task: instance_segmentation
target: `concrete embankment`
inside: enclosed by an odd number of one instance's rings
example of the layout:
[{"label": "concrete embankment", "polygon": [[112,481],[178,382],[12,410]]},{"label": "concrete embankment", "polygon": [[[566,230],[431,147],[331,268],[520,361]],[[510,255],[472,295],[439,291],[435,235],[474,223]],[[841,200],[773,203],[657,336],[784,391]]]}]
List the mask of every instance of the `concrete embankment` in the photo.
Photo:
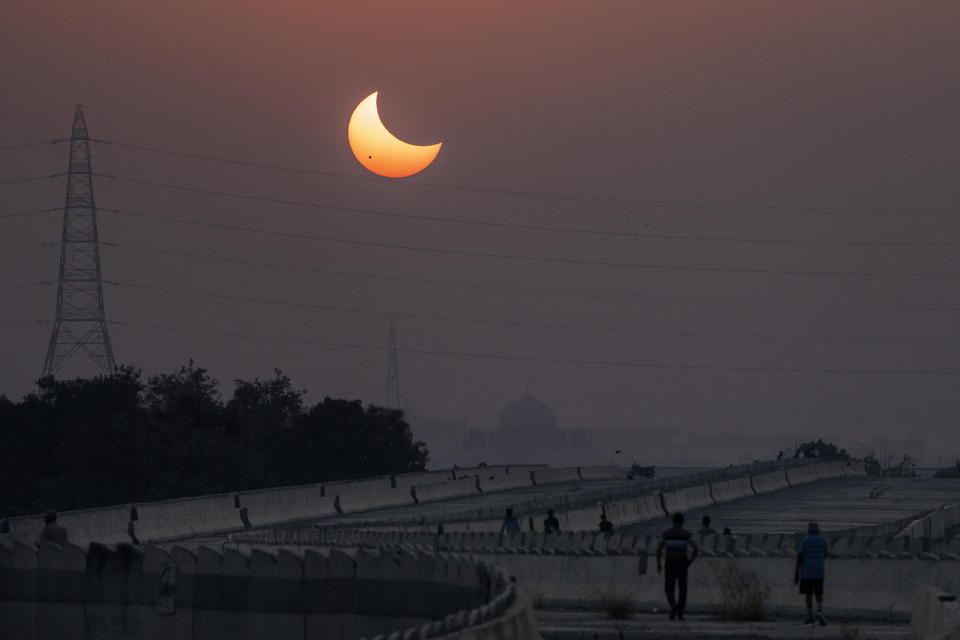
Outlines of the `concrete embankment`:
[{"label": "concrete embankment", "polygon": [[[232,535],[227,539],[231,543],[246,545],[299,545],[327,547],[417,548],[470,553],[498,553],[548,555],[552,554],[583,555],[606,553],[625,555],[653,554],[660,539],[659,535],[615,533],[608,535],[595,531],[550,533],[530,532],[508,535],[497,532],[457,532],[438,535],[427,531],[389,532],[347,529],[280,528]],[[825,533],[830,545],[830,557],[849,559],[889,559],[943,561],[960,561],[960,537],[954,536],[937,539],[888,535],[855,536],[844,533],[833,534]],[[793,557],[804,533],[745,533],[733,537],[711,534],[698,537],[701,554],[708,557]]]},{"label": "concrete embankment", "polygon": [[411,553],[339,552],[278,552],[199,549],[196,554],[176,546],[171,553],[155,546],[120,545],[115,549],[93,544],[87,552],[71,545],[65,547],[44,543],[39,548],[17,543],[12,546],[0,545],[0,626],[4,638],[23,639],[95,640],[121,638],[184,640],[212,640],[241,638],[344,639],[399,634],[395,637],[484,639],[493,638],[539,638],[529,599],[501,571],[486,563],[462,556]]},{"label": "concrete embankment", "polygon": [[[626,596],[647,610],[664,607],[663,578],[657,574],[653,557],[645,556],[494,554],[490,560],[508,571],[531,595],[538,606],[555,607],[597,606],[603,597]],[[937,584],[948,590],[960,590],[960,562],[892,561],[865,559],[835,559],[828,561],[828,577],[826,583],[828,611],[847,616],[904,620],[909,618],[916,592],[924,585]],[[770,612],[802,613],[803,601],[791,579],[793,568],[793,558],[716,558],[701,558],[690,567],[690,608],[691,612],[719,610],[724,597],[719,577],[722,569],[732,563],[741,571],[770,586],[767,608]]]},{"label": "concrete embankment", "polygon": [[[601,513],[605,513],[617,528],[643,522],[659,520],[673,513],[708,508],[714,505],[790,488],[786,474],[788,468],[804,466],[807,470],[801,475],[812,482],[861,475],[863,469],[845,461],[818,462],[808,460],[789,464],[765,462],[696,473],[688,477],[676,476],[664,479],[584,491],[573,491],[567,494],[517,502],[510,505],[525,527],[529,519],[534,518],[536,527],[546,508],[554,510],[563,530],[585,531],[598,529]],[[434,530],[441,522],[447,532],[499,531],[503,517],[503,505],[430,514],[420,513],[415,517],[384,519],[350,523],[355,527],[369,527],[384,530]],[[454,497],[464,497],[470,492],[466,487],[463,492]]]},{"label": "concrete embankment", "polygon": [[[627,597],[644,608],[663,607],[663,578],[656,575],[655,552],[659,539],[655,536],[576,534],[557,535],[527,534],[506,537],[493,533],[457,534],[431,537],[423,534],[406,534],[401,542],[383,542],[384,537],[401,537],[363,532],[336,532],[281,530],[269,535],[244,534],[232,544],[248,549],[266,543],[294,549],[318,545],[375,545],[384,550],[458,550],[484,557],[507,570],[544,607],[597,607],[602,599],[616,596]],[[960,590],[960,562],[954,559],[960,539],[943,540],[938,548],[921,539],[915,541],[924,553],[913,553],[905,538],[887,536],[862,539],[842,537],[833,540],[831,557],[827,560],[827,600],[829,611],[850,617],[907,620],[916,591],[925,585],[933,584],[948,590]],[[702,555],[691,567],[691,611],[714,612],[721,606],[724,596],[719,575],[732,565],[747,576],[748,584],[764,583],[771,587],[767,605],[773,613],[800,614],[803,604],[791,579],[799,535],[757,534],[738,537],[730,548],[716,540],[703,540]]]},{"label": "concrete embankment", "polygon": [[[85,546],[91,542],[114,543],[126,542],[151,543],[240,531],[247,529],[362,512],[425,502],[453,499],[534,486],[536,474],[541,474],[539,483],[545,485],[562,482],[573,474],[580,474],[581,468],[556,469],[553,475],[543,473],[548,467],[536,465],[494,466],[382,476],[371,478],[227,493],[75,511],[62,511],[58,521],[70,531],[72,542]],[[41,515],[5,519],[11,537],[26,543],[36,542],[43,523]],[[620,472],[608,467],[583,467],[582,471],[590,478],[612,478]]]},{"label": "concrete embankment", "polygon": [[955,530],[960,524],[960,503],[955,503],[935,509],[921,517],[913,520],[906,524],[896,535],[900,536],[914,538],[924,537],[929,538],[939,538],[944,536],[945,532]]},{"label": "concrete embankment", "polygon": [[938,587],[932,586],[926,586],[919,591],[915,599],[911,619],[911,635],[913,640],[955,640],[960,637],[960,602],[956,592],[950,593]]}]

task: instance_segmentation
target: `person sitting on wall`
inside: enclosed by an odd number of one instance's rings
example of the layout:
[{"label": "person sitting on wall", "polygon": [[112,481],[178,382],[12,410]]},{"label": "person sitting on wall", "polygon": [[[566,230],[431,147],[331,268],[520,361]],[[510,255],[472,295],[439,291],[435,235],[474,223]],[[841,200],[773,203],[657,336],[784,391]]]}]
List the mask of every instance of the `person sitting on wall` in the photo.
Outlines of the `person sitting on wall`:
[{"label": "person sitting on wall", "polygon": [[736,543],[736,539],[733,535],[731,530],[728,526],[723,529],[721,540],[719,546],[720,549],[728,553],[733,553]]},{"label": "person sitting on wall", "polygon": [[45,524],[41,530],[39,540],[41,542],[51,542],[62,546],[68,544],[68,535],[67,531],[64,527],[57,523],[57,514],[55,510],[50,510],[45,513],[44,518]]},{"label": "person sitting on wall", "polygon": [[611,521],[607,519],[605,511],[601,512],[601,519],[599,524],[599,528],[602,533],[608,535],[612,535],[613,531],[613,525]]},{"label": "person sitting on wall", "polygon": [[712,534],[716,534],[716,530],[711,527],[711,517],[708,515],[704,515],[702,518],[702,525],[698,532],[699,537],[700,536],[701,540],[707,535]]},{"label": "person sitting on wall", "polygon": [[505,533],[511,535],[519,534],[521,531],[519,520],[514,516],[512,508],[507,508],[501,528],[501,535]]},{"label": "person sitting on wall", "polygon": [[559,521],[554,514],[554,510],[549,509],[547,513],[547,517],[544,521],[544,531],[546,534],[559,533],[560,529],[560,525]]}]

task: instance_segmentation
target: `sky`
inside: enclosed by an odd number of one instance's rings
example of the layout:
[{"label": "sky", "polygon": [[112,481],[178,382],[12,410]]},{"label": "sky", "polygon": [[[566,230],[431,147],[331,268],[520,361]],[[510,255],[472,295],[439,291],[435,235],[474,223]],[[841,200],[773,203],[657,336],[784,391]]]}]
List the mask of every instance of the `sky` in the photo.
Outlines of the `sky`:
[{"label": "sky", "polygon": [[[91,149],[96,179],[106,310],[117,360],[152,373],[172,370],[192,358],[231,389],[233,378],[269,377],[279,367],[316,402],[328,395],[384,401],[388,317],[397,317],[401,394],[408,409],[430,418],[461,418],[475,428],[493,428],[503,407],[529,389],[553,408],[562,427],[674,428],[683,432],[925,438],[931,450],[960,450],[954,401],[960,377],[960,259],[960,41],[957,2],[881,0],[791,3],[765,1],[443,2],[131,2],[98,0],[77,4],[39,0],[0,8],[5,36],[0,42],[0,147],[68,137],[75,103],[84,104],[91,137],[111,142],[312,170],[302,173],[184,158],[99,142]],[[16,399],[30,390],[42,367],[54,312],[61,211],[0,217],[0,393]],[[444,144],[434,164],[410,179],[380,179],[359,166],[347,145],[346,128],[353,107],[375,90],[385,126],[409,144]],[[67,169],[67,145],[0,151],[0,181],[62,173]],[[63,177],[0,187],[0,215],[63,206]],[[63,375],[93,374],[91,363],[78,357]],[[143,181],[259,198],[241,198],[149,185]],[[50,246],[13,252],[3,250],[36,243]]]}]

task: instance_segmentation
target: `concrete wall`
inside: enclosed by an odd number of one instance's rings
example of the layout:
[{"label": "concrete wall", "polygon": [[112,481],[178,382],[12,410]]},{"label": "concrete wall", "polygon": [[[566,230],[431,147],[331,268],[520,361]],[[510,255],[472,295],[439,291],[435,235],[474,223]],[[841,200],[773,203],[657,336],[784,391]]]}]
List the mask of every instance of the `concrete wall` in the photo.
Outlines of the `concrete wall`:
[{"label": "concrete wall", "polygon": [[[446,532],[440,536],[431,531],[376,531],[347,529],[281,528],[272,530],[230,535],[228,539],[231,544],[248,545],[304,545],[326,547],[374,547],[420,548],[451,552],[480,553],[495,553],[500,549],[515,553],[589,555],[598,551],[626,554],[653,553],[660,539],[658,535],[618,533],[607,535],[596,530],[582,531],[563,530],[558,534],[525,531],[515,536],[503,536],[499,530]],[[830,541],[830,558],[859,559],[948,561],[960,562],[960,536],[937,539],[888,535],[851,536],[845,533],[827,534]],[[797,546],[805,533],[799,532],[792,534],[770,533],[741,534],[731,539],[713,534],[698,538],[701,554],[707,557],[794,557]]]},{"label": "concrete wall", "polygon": [[[72,542],[84,547],[94,540],[106,543],[131,542],[129,532],[130,514],[130,506],[117,506],[106,508],[65,512],[58,515],[58,522],[67,528]],[[38,541],[39,535],[44,523],[41,515],[22,518],[15,518],[8,521],[10,528],[10,536],[26,543],[33,544]]]},{"label": "concrete wall", "polygon": [[787,488],[791,485],[787,480],[786,468],[769,471],[750,475],[752,487],[756,494],[763,494]]},{"label": "concrete wall", "polygon": [[304,519],[336,515],[335,495],[327,494],[322,484],[310,485],[245,492],[241,492],[239,500],[242,507],[246,508],[248,520],[252,527],[260,527]]},{"label": "concrete wall", "polygon": [[[354,480],[229,493],[59,513],[59,522],[68,529],[71,542],[85,547],[91,542],[114,543],[137,541],[144,543],[175,540],[198,535],[210,535],[315,518],[356,513],[381,508],[415,504],[410,488],[419,488],[427,501],[472,495],[462,491],[451,492],[450,482],[456,475],[472,477],[483,473],[483,492],[500,491],[534,485],[530,475],[547,467],[529,466],[500,466],[446,471],[413,473]],[[6,519],[11,536],[25,543],[36,543],[43,524],[41,515]],[[565,481],[561,475],[556,482]],[[459,486],[470,484],[464,480]],[[554,483],[545,479],[544,484]]]},{"label": "concrete wall", "polygon": [[528,599],[495,567],[463,556],[359,551],[350,555],[337,551],[275,552],[201,549],[195,554],[177,546],[170,552],[155,546],[141,548],[123,544],[114,549],[95,544],[86,552],[72,545],[61,547],[45,543],[38,548],[18,543],[0,546],[0,628],[5,638],[56,638],[66,640],[149,638],[213,640],[240,638],[337,639],[388,634],[410,628],[422,638],[539,638]]},{"label": "concrete wall", "polygon": [[479,491],[476,478],[468,476],[454,480],[450,480],[445,482],[418,486],[414,487],[416,502],[430,502],[465,497],[473,495],[479,495]]},{"label": "concrete wall", "polygon": [[[494,556],[494,561],[514,576],[537,603],[552,606],[572,606],[597,605],[603,596],[616,595],[632,598],[643,610],[665,609],[662,577],[657,575],[654,560],[646,556],[598,555],[542,555],[505,554]],[[922,584],[937,584],[949,589],[960,588],[960,562],[889,561],[854,559],[828,560],[825,590],[825,606],[828,613],[905,620],[910,616],[916,590]],[[772,588],[766,607],[773,613],[800,614],[805,606],[792,581],[793,560],[789,558],[704,558],[691,565],[689,607],[691,612],[717,611],[723,599],[717,571],[732,562],[742,571],[752,572]],[[872,585],[870,589],[863,589],[864,584]]]},{"label": "concrete wall", "polygon": [[710,483],[710,489],[711,495],[715,503],[721,503],[753,496],[755,495],[751,482],[750,476],[744,476],[742,477],[717,481]]},{"label": "concrete wall", "polygon": [[623,479],[627,476],[620,468],[612,466],[590,466],[588,467],[579,467],[580,474],[583,480],[587,481],[608,480],[614,480]]},{"label": "concrete wall", "polygon": [[531,473],[543,467],[517,466],[506,466],[504,467],[491,467],[480,469],[477,475],[481,489],[486,493],[510,490],[534,486],[531,477]]},{"label": "concrete wall", "polygon": [[[385,550],[454,549],[479,554],[507,570],[537,602],[552,606],[596,606],[605,595],[629,596],[644,608],[663,607],[662,578],[656,575],[654,558],[658,537],[565,532],[558,535],[531,534],[503,537],[493,533],[447,534],[438,538],[427,534],[378,534],[375,539],[370,532],[357,532],[353,544],[375,541]],[[888,536],[861,540],[832,540],[832,553],[827,562],[826,604],[829,612],[863,617],[907,619],[913,603],[914,593],[921,585],[934,584],[949,590],[960,590],[960,562],[947,555],[921,557],[904,551],[903,539]],[[804,605],[791,579],[799,535],[757,534],[737,538],[734,546],[728,548],[716,540],[703,540],[703,556],[691,568],[691,611],[716,611],[723,598],[716,571],[732,562],[743,571],[750,571],[771,586],[770,611],[798,615]],[[261,535],[259,541],[289,546],[327,544],[322,532],[277,530],[269,541]]]},{"label": "concrete wall", "polygon": [[805,465],[785,468],[788,483],[792,486],[814,482],[821,479],[817,472],[817,464],[809,464]]},{"label": "concrete wall", "polygon": [[711,488],[709,484],[700,484],[678,489],[662,492],[663,504],[668,514],[673,514],[678,512],[683,513],[696,509],[714,505],[714,501],[711,495]]},{"label": "concrete wall", "polygon": [[193,498],[172,500],[135,505],[136,513],[133,529],[138,542],[145,543],[182,538],[197,535],[230,532],[244,529],[236,494],[218,494]]},{"label": "concrete wall", "polygon": [[960,603],[955,593],[948,593],[937,587],[923,586],[918,590],[914,602],[911,619],[911,636],[913,640],[955,640],[960,638]]},{"label": "concrete wall", "polygon": [[574,482],[578,482],[583,480],[578,467],[564,467],[562,468],[547,468],[535,470],[531,472],[532,483],[537,486],[544,485]]},{"label": "concrete wall", "polygon": [[[616,528],[627,524],[660,519],[665,515],[664,506],[668,512],[684,511],[787,488],[786,469],[804,467],[806,476],[817,480],[844,476],[857,468],[844,462],[815,463],[811,460],[785,462],[771,461],[730,467],[651,481],[625,482],[609,487],[571,492],[559,495],[545,493],[543,497],[510,503],[524,530],[528,529],[529,518],[533,519],[535,528],[542,529],[541,522],[547,510],[554,509],[563,530],[596,531],[603,509]],[[502,523],[504,504],[433,515],[432,519],[419,512],[415,517],[394,516],[387,521],[376,519],[365,522],[353,522],[352,526],[398,531],[413,530],[435,530],[440,523],[447,532],[498,531]],[[575,471],[571,469],[543,469],[533,472],[533,479],[540,477],[555,479],[561,477],[571,478]],[[467,489],[456,493],[449,487],[437,488],[455,498],[471,495]],[[437,499],[430,493],[429,500]],[[585,474],[585,467],[578,471]]]},{"label": "concrete wall", "polygon": [[912,538],[942,538],[948,530],[952,530],[960,524],[960,503],[953,503],[934,510],[905,524],[901,530],[896,535]]},{"label": "concrete wall", "polygon": [[[585,481],[619,479],[622,471],[614,467],[586,467],[552,470],[543,466],[521,465],[458,469],[447,472],[428,472],[215,495],[63,513],[59,516],[75,542],[83,546],[95,541],[114,543],[135,539],[142,543],[181,539],[198,535],[210,535],[334,515],[358,513],[379,508],[414,504],[411,490],[417,492],[417,501],[428,502],[468,497],[477,494],[572,481],[574,473]],[[787,487],[787,472],[804,481],[861,472],[863,467],[848,467],[843,463],[816,463],[790,460],[761,462],[654,480],[625,481],[611,486],[588,488],[562,495],[550,494],[525,499],[512,505],[526,528],[526,516],[540,521],[548,507],[556,510],[564,529],[593,529],[599,521],[599,501],[606,505],[609,517],[618,525],[659,517],[659,511],[648,507],[662,493],[669,509],[680,510],[709,505],[707,498],[720,502],[745,493],[746,478],[750,479],[752,491],[763,493]],[[459,523],[444,522],[448,530],[499,530],[504,507],[487,505],[458,515]],[[22,542],[35,543],[42,524],[40,516],[9,519],[11,535]],[[422,513],[410,521],[415,526],[423,526]],[[406,526],[403,516],[390,519],[399,527]]]}]

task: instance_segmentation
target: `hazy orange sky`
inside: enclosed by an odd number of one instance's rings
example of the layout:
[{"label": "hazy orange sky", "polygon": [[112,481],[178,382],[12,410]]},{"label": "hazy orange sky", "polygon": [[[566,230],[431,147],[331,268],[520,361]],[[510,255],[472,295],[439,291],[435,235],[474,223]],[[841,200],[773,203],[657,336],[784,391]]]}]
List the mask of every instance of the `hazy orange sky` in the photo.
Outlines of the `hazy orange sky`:
[{"label": "hazy orange sky", "polygon": [[[95,145],[95,171],[140,179],[387,212],[619,233],[579,234],[433,223],[244,201],[98,178],[99,206],[153,215],[270,229],[287,233],[489,253],[668,266],[660,269],[496,259],[276,237],[103,213],[101,237],[120,246],[103,250],[104,278],[128,284],[106,287],[106,308],[110,319],[193,329],[376,345],[386,342],[386,316],[278,306],[136,288],[130,284],[399,313],[400,347],[527,357],[717,366],[717,370],[592,366],[401,353],[401,394],[417,412],[433,417],[461,417],[485,429],[525,386],[555,408],[562,426],[667,426],[701,432],[852,434],[862,439],[910,431],[959,449],[952,410],[958,375],[737,372],[737,368],[958,371],[957,311],[917,309],[918,303],[959,304],[957,246],[864,246],[842,242],[960,241],[958,216],[749,212],[675,206],[676,202],[960,210],[960,38],[960,6],[954,1],[771,2],[298,2],[33,2],[0,8],[0,146],[68,136],[73,103],[85,103],[92,137],[346,174],[357,180],[232,167]],[[111,327],[117,358],[151,372],[170,369],[193,357],[224,381],[285,370],[315,398],[342,394],[382,401],[385,354],[120,326]],[[415,181],[588,198],[519,197],[374,180],[356,163],[346,142],[346,122],[358,102],[377,89],[383,122],[400,138],[415,145],[443,141],[443,151]],[[350,272],[536,288],[684,297],[684,303],[540,295],[259,268],[153,253],[158,249]],[[42,365],[47,327],[0,330],[0,392],[15,398],[29,390]],[[56,249],[0,255],[0,288],[56,279]],[[0,326],[53,318],[54,290],[37,286],[6,294]],[[63,171],[66,148],[0,154],[0,181]],[[0,248],[58,239],[59,214],[0,219]],[[62,204],[64,182],[0,187],[1,214]],[[680,267],[759,270],[930,273],[938,276],[835,277],[674,269]],[[439,321],[410,314],[613,328],[619,333]],[[705,304],[703,297],[826,302],[828,306]],[[820,245],[700,241],[694,236],[834,242]],[[851,301],[902,305],[897,309],[850,309]],[[679,235],[687,239],[640,238],[638,232]]]}]

